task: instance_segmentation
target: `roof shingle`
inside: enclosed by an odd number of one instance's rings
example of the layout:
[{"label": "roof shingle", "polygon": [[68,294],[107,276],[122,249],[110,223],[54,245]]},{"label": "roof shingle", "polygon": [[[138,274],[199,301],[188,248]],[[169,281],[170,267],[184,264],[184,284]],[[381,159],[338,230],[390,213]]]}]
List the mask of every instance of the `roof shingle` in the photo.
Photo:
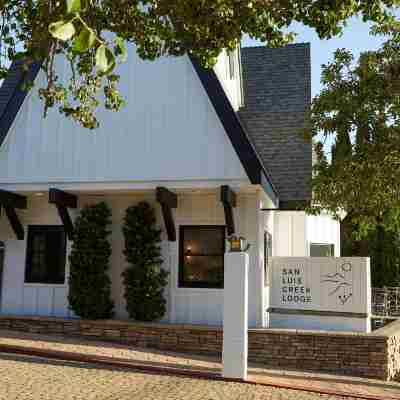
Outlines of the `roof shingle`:
[{"label": "roof shingle", "polygon": [[271,174],[273,183],[277,188],[281,202],[290,202],[311,200],[310,180],[312,175],[312,145],[300,136],[299,129],[304,127],[306,116],[309,111],[311,99],[311,81],[310,48],[309,44],[294,44],[282,48],[252,47],[242,49],[244,101],[245,105],[239,112],[240,117],[246,128],[265,166]]}]

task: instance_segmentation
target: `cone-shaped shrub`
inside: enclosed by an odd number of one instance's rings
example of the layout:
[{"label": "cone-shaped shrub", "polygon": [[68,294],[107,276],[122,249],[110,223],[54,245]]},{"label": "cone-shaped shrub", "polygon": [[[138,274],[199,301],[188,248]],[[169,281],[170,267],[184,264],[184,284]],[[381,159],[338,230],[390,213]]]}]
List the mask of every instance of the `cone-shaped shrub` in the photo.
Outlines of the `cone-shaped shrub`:
[{"label": "cone-shaped shrub", "polygon": [[164,287],[166,286],[168,273],[161,268],[162,261],[160,245],[161,239],[161,230],[156,228],[156,219],[154,209],[146,202],[142,202],[127,209],[124,221],[123,232],[125,240],[125,248],[124,252],[128,265],[122,275],[125,288],[125,296],[128,312],[130,317],[136,320],[143,321],[153,321],[162,318],[166,311],[166,302],[163,295]]},{"label": "cone-shaped shrub", "polygon": [[108,206],[103,202],[98,204],[86,206],[81,210],[80,214],[75,222],[75,231],[71,254],[69,258],[70,262],[69,293],[68,298],[71,308],[77,316],[87,319],[104,319],[113,317],[114,304],[110,297],[110,279],[107,273],[109,266],[109,260],[111,253],[111,246],[108,240],[110,232],[106,229],[111,222],[111,212]]}]

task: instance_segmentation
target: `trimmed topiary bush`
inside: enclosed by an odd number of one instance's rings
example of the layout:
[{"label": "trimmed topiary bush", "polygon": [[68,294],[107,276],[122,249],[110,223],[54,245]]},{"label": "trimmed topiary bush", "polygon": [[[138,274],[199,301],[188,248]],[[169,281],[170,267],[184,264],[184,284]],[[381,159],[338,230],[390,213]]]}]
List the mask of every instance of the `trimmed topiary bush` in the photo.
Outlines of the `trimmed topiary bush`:
[{"label": "trimmed topiary bush", "polygon": [[110,233],[107,228],[110,223],[111,211],[107,204],[103,202],[98,204],[86,206],[81,210],[80,214],[75,222],[75,228],[74,239],[71,253],[69,258],[70,262],[69,293],[68,298],[70,306],[74,313],[82,318],[89,319],[105,319],[113,317],[114,304],[110,297],[111,293],[110,289],[111,283],[107,271],[109,267],[109,260],[111,253],[111,246],[107,238]]},{"label": "trimmed topiary bush", "polygon": [[164,287],[166,286],[168,273],[161,268],[162,262],[160,245],[161,239],[161,230],[156,229],[156,219],[154,209],[146,202],[142,202],[137,205],[127,208],[124,221],[123,232],[125,240],[125,247],[124,254],[129,265],[122,274],[125,291],[124,295],[127,304],[127,308],[130,318],[140,321],[153,321],[162,318],[166,311],[166,302],[163,295]]}]

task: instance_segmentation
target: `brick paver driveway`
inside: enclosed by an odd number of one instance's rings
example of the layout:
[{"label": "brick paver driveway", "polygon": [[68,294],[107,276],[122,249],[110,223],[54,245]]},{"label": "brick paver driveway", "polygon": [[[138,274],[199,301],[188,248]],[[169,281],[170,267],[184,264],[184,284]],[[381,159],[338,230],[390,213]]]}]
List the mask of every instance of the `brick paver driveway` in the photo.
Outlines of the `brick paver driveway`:
[{"label": "brick paver driveway", "polygon": [[224,400],[270,399],[277,400],[338,400],[343,398],[315,394],[304,392],[287,390],[237,383],[231,383],[156,375],[139,373],[118,369],[101,368],[84,364],[78,364],[18,356],[0,354],[0,399],[8,400],[21,399],[28,400],[32,399],[39,400],[67,400],[71,399],[78,400],[146,400]]}]

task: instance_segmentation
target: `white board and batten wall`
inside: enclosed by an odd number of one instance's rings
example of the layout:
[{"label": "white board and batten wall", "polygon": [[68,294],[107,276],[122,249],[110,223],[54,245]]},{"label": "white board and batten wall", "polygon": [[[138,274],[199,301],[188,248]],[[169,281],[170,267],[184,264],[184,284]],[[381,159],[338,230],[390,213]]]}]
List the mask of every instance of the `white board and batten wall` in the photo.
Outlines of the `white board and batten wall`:
[{"label": "white board and batten wall", "polygon": [[279,256],[286,257],[290,256],[295,257],[303,257],[310,256],[310,248],[311,244],[321,244],[334,245],[334,257],[340,257],[340,223],[327,214],[323,214],[316,216],[307,215],[305,212],[299,212],[284,211],[280,212],[274,212],[275,225],[274,234],[274,256]]},{"label": "white board and batten wall", "polygon": [[[121,227],[124,212],[127,206],[142,199],[149,199],[157,208],[159,225],[163,224],[159,208],[155,203],[154,192],[156,186],[164,186],[174,190],[214,188],[214,193],[194,195],[179,193],[179,207],[174,212],[179,234],[179,224],[225,224],[223,209],[216,188],[228,183],[237,191],[250,185],[247,175],[188,57],[162,58],[154,62],[142,62],[131,47],[127,63],[119,66],[122,90],[128,104],[119,114],[101,110],[99,114],[100,127],[91,133],[63,117],[54,108],[43,120],[43,105],[36,92],[43,82],[43,75],[39,74],[35,88],[29,93],[0,149],[0,188],[29,195],[28,209],[18,213],[24,226],[31,224],[61,224],[55,208],[47,203],[47,191],[51,186],[78,194],[80,205],[97,199],[87,192],[101,194],[97,200],[106,200],[113,209],[112,243],[113,249],[111,264],[112,295],[115,301],[117,318],[126,318],[120,273],[124,266],[122,251],[123,242]],[[0,236],[6,243],[2,301],[2,313],[65,316],[71,315],[66,304],[67,285],[30,285],[24,284],[26,241],[16,241],[5,218],[0,218]],[[169,288],[165,291],[168,299],[168,314],[166,318],[172,322],[183,322],[220,324],[222,320],[222,293],[216,290],[190,290],[177,288],[178,243],[169,243],[164,235],[162,245],[164,267],[171,272]],[[256,249],[258,245],[256,193],[239,195],[239,205],[235,210],[238,231],[252,242],[253,264],[258,266]],[[226,57],[219,60],[216,71],[235,109],[239,104],[240,84],[226,75]],[[249,312],[254,325],[262,318],[262,308]],[[69,67],[61,62],[57,67],[61,78],[65,77]],[[250,274],[250,278],[260,293],[259,278]],[[43,192],[43,197],[34,197],[37,192]]]},{"label": "white board and batten wall", "polygon": [[[112,247],[112,254],[110,262],[111,293],[115,304],[115,318],[127,319],[121,274],[126,264],[123,254],[124,241],[121,229],[126,208],[143,200],[149,201],[156,209],[157,223],[163,230],[161,247],[162,247],[163,268],[170,272],[168,285],[165,291],[167,302],[167,313],[163,321],[177,323],[203,323],[211,325],[221,325],[223,317],[223,289],[178,288],[179,240],[179,225],[225,225],[224,213],[218,190],[199,193],[185,192],[178,193],[178,208],[173,211],[178,235],[177,242],[168,242],[163,223],[160,207],[156,202],[154,191],[120,194],[110,194],[102,196],[88,195],[79,195],[79,206],[104,200],[112,208],[112,220],[110,240]],[[67,253],[66,280],[64,285],[30,284],[24,283],[26,248],[26,240],[22,241],[15,240],[5,218],[0,218],[0,236],[5,239],[5,257],[1,306],[1,313],[6,314],[60,316],[65,317],[73,316],[67,302],[69,266]],[[258,219],[258,193],[238,193],[238,206],[234,210],[237,232],[246,237],[252,246],[250,251],[249,292],[249,326],[262,326],[263,310],[260,300],[263,292],[260,278],[259,239],[257,235]],[[61,225],[55,206],[48,205],[46,196],[30,196],[28,200],[29,208],[19,213],[23,225]],[[72,216],[77,215],[77,210],[72,210]],[[68,253],[72,244],[68,243]]]},{"label": "white board and batten wall", "polygon": [[[29,93],[0,149],[0,187],[24,191],[26,187],[38,188],[47,184],[77,184],[97,184],[97,189],[106,188],[108,184],[127,183],[126,187],[135,188],[135,182],[185,182],[189,184],[194,181],[215,182],[223,179],[249,183],[247,175],[188,57],[165,57],[153,62],[140,60],[134,49],[130,47],[128,61],[117,68],[121,76],[120,88],[127,104],[120,112],[116,113],[101,109],[98,113],[100,127],[90,132],[72,121],[61,116],[56,108],[49,111],[47,117],[43,119],[43,104],[36,91],[45,83],[43,73],[39,72],[34,89]],[[240,85],[234,80],[228,79],[224,73],[226,60],[222,57],[216,69],[232,103],[238,105],[237,89]],[[69,72],[69,66],[60,62],[58,68],[61,79]]]},{"label": "white board and batten wall", "polygon": [[[189,288],[179,288],[177,284],[178,280],[178,268],[173,269],[171,279],[172,284],[171,291],[171,310],[170,321],[177,323],[202,323],[212,325],[221,325],[223,318],[223,290],[219,289]],[[248,239],[252,246],[250,253],[250,260],[249,285],[253,289],[249,301],[249,323],[253,326],[260,324],[261,314],[259,307],[259,299],[260,289],[258,288],[259,278],[257,251],[257,194],[239,194],[237,206],[234,210],[234,217],[237,231]],[[182,225],[225,225],[225,218],[222,204],[219,200],[218,194],[208,196],[187,196],[178,199],[179,205],[175,215],[177,226]],[[174,247],[172,254],[172,265],[179,266],[178,254],[179,236],[177,242],[169,245]]]},{"label": "white board and batten wall", "polygon": [[[29,199],[30,206],[30,210],[18,210],[19,217],[25,229],[25,240],[16,240],[9,226],[7,218],[0,218],[0,236],[4,239],[5,247],[1,295],[1,306],[0,310],[2,314],[46,315],[51,316],[69,317],[71,314],[69,310],[67,297],[68,291],[67,281],[63,284],[52,285],[48,284],[25,283],[25,268],[27,239],[27,225],[61,225],[55,206],[48,205],[46,196],[40,197],[33,197]],[[66,260],[66,278],[69,273],[68,257]],[[70,242],[67,245],[67,254],[70,249]]]}]

